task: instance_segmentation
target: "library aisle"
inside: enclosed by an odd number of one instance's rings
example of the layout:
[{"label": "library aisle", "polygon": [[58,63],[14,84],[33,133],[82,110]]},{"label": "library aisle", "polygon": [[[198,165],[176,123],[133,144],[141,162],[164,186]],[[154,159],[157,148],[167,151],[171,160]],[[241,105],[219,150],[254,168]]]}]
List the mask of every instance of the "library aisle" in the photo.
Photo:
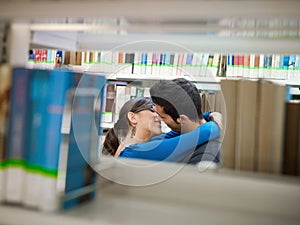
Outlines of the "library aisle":
[{"label": "library aisle", "polygon": [[[58,144],[49,151],[46,160],[38,161],[38,166],[28,158],[38,155],[28,151],[26,158],[12,156],[12,148],[7,148],[8,154],[4,153],[4,138],[9,137],[12,143],[19,142],[21,151],[26,148],[20,141],[15,141],[16,135],[0,131],[0,225],[125,225],[151,225],[155,224],[172,225],[241,225],[261,224],[266,225],[300,225],[300,78],[300,0],[213,0],[155,0],[151,1],[125,0],[103,1],[83,0],[15,0],[0,2],[0,62],[13,67],[22,67],[22,77],[28,82],[17,89],[22,97],[35,93],[29,88],[37,83],[27,75],[27,71],[49,71],[42,83],[51,91],[55,82],[73,85],[61,87],[61,100],[66,94],[68,103],[49,108],[66,108],[66,112],[59,114],[58,123],[51,123],[49,118],[55,120],[57,112],[42,114],[43,119],[49,123],[48,129],[55,125],[56,135],[36,138],[33,134],[45,129],[43,122],[29,130],[24,124],[19,137],[25,142],[30,134],[31,143],[41,142],[40,154],[44,156],[52,141],[48,137],[55,137]],[[192,166],[174,163],[160,163],[146,172],[139,167],[131,171],[124,166],[131,160],[119,159],[125,163],[107,165],[99,163],[95,174],[80,153],[73,127],[74,121],[85,121],[72,119],[73,114],[81,118],[95,119],[95,115],[78,110],[71,115],[71,104],[76,87],[84,72],[104,76],[96,82],[88,78],[89,88],[102,90],[104,78],[111,83],[114,91],[102,91],[109,96],[103,100],[116,100],[116,109],[128,98],[149,94],[150,83],[160,79],[171,79],[173,75],[190,78],[202,92],[202,98],[207,111],[225,112],[226,135],[222,144],[223,168],[204,169],[196,165]],[[113,105],[107,108],[95,107],[103,119],[96,122],[105,131],[112,126],[119,112],[113,110]],[[48,188],[53,194],[34,195],[34,206],[26,205],[23,200],[25,178],[31,194]],[[57,189],[59,180],[57,163],[61,152],[67,157],[63,167],[63,177],[65,192]],[[80,137],[89,137],[84,143],[87,151],[98,149],[93,135],[87,135],[86,129],[81,129]],[[86,89],[81,89],[80,100],[87,98],[86,112],[94,110],[94,96],[87,94]],[[66,209],[63,203],[59,212],[49,211],[50,206],[58,206],[57,199],[71,201],[76,200],[73,208]],[[75,74],[65,83],[57,76],[64,69]],[[40,178],[35,174],[42,174],[44,189],[32,184],[28,178]],[[15,201],[9,201],[1,196],[4,185],[13,198],[20,197]],[[30,105],[22,115],[23,123],[28,125],[27,118],[34,120],[33,114],[27,117],[27,113],[33,111]],[[76,191],[93,186],[82,195],[67,199]],[[38,101],[40,105],[48,106],[58,98],[52,96],[49,101]],[[53,156],[51,168],[39,165]],[[3,107],[2,124],[7,121],[7,107]],[[123,185],[104,176],[109,175],[117,180],[130,181]],[[66,113],[68,119],[61,133],[60,126]],[[149,180],[160,177],[165,179],[149,184]],[[75,182],[80,184],[78,189],[71,189]],[[78,101],[77,109],[82,109],[82,101]],[[94,134],[90,122],[88,134]],[[20,120],[15,121],[16,128],[20,128]],[[133,165],[140,164],[139,160],[133,160]],[[37,114],[46,108],[38,107]],[[121,100],[110,97],[121,95]],[[74,154],[65,154],[70,148]],[[4,79],[0,79],[2,88]],[[93,188],[96,183],[96,195]],[[209,108],[215,105],[216,110]],[[55,76],[51,72],[55,68]]]},{"label": "library aisle", "polygon": [[[212,170],[200,173],[195,166],[185,166],[181,171],[166,181],[154,185],[139,187],[124,186],[109,182],[100,182],[104,186],[100,186],[95,200],[87,204],[83,204],[71,210],[59,213],[42,213],[27,209],[11,206],[0,205],[1,224],[13,225],[42,224],[62,224],[66,225],[89,224],[188,224],[205,224],[209,225],[228,224],[265,224],[299,224],[300,218],[298,211],[300,207],[300,195],[299,180],[291,177],[282,177],[225,170]],[[172,168],[174,164],[167,163],[160,166]],[[121,168],[110,168],[111,172],[117,172]]]}]

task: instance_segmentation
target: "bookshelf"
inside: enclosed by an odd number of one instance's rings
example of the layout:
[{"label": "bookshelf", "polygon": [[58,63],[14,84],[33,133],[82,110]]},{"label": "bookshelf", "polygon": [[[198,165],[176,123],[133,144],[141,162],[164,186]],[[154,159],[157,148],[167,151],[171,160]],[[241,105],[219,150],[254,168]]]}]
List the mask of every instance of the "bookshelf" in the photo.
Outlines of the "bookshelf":
[{"label": "bookshelf", "polygon": [[[300,1],[254,0],[237,1],[233,0],[200,1],[196,0],[179,1],[159,0],[141,2],[136,0],[96,1],[92,0],[82,1],[29,1],[15,0],[14,2],[0,2],[0,21],[8,21],[16,25],[15,29],[20,31],[18,38],[11,41],[18,44],[12,48],[9,60],[13,65],[24,63],[28,48],[37,48],[61,49],[72,51],[110,50],[116,48],[125,51],[169,51],[182,52],[183,48],[201,52],[231,54],[229,53],[294,54],[299,54],[300,45],[299,36],[299,15]],[[130,214],[145,215],[150,212],[157,213],[158,209],[167,214],[163,215],[166,224],[181,224],[180,216],[187,221],[191,218],[195,225],[200,221],[199,211],[204,210],[208,214],[201,216],[210,224],[220,224],[226,221],[230,224],[241,223],[251,224],[255,221],[267,224],[282,224],[288,222],[295,225],[299,220],[299,216],[295,209],[299,208],[299,187],[298,178],[276,177],[275,181],[271,179],[272,175],[266,175],[267,181],[261,175],[255,174],[235,176],[235,172],[201,175],[189,168],[163,184],[152,188],[140,189],[137,193],[135,188],[126,188],[116,185],[107,189],[100,187],[102,194],[96,202],[81,207],[73,211],[51,215],[11,206],[0,205],[0,211],[4,216],[0,222],[7,224],[20,224],[19,220],[30,225],[34,221],[52,224],[58,220],[62,220],[64,224],[77,224],[97,221],[106,224],[132,223],[140,224],[144,221],[143,216],[130,216],[122,214],[123,209]],[[198,84],[200,89],[218,90],[218,84],[225,78],[218,78],[214,81],[204,78]],[[119,74],[110,79],[123,81],[136,79],[135,75]],[[290,92],[298,94],[299,81],[287,82],[278,79],[275,81],[297,87]],[[174,208],[168,202],[174,202],[182,212],[175,216],[170,214]],[[207,196],[217,194],[220,200],[203,198],[202,186],[204,186]],[[120,217],[116,217],[107,211],[106,203],[120,213]],[[177,200],[178,193],[175,194],[174,186],[179,187],[182,198]],[[191,187],[201,187],[195,191],[199,199],[192,195]],[[137,77],[141,79],[154,81],[158,77]],[[148,39],[157,41],[156,45],[145,44]],[[82,71],[82,67],[72,66],[72,70]],[[261,23],[261,26],[252,26],[253,22]],[[268,22],[273,22],[273,26],[264,26]],[[133,204],[126,211],[128,201]],[[151,224],[159,222],[152,217]],[[219,219],[212,219],[216,214],[220,215]],[[238,203],[236,192],[242,201]],[[187,205],[191,211],[184,210]],[[112,167],[107,171],[115,172]],[[98,214],[98,207],[103,210]],[[21,49],[23,54],[17,54]],[[171,219],[164,215],[170,215]]]},{"label": "bookshelf", "polygon": [[[48,224],[59,223],[64,225],[73,224],[167,224],[173,225],[183,224],[187,221],[191,224],[197,224],[201,221],[206,224],[267,224],[299,224],[299,215],[298,211],[300,199],[299,190],[299,181],[288,177],[257,175],[246,173],[223,170],[212,170],[201,173],[194,167],[186,166],[172,178],[158,184],[145,187],[133,187],[107,183],[99,186],[99,194],[96,200],[92,202],[63,213],[51,214],[22,209],[11,206],[0,206],[0,210],[5,216],[0,219],[5,224],[31,224],[35,223]],[[114,167],[109,168],[107,172],[127,173],[126,166],[130,161],[126,160]],[[162,164],[159,168],[174,169],[172,164]],[[137,178],[143,178],[144,173],[136,173]]]}]

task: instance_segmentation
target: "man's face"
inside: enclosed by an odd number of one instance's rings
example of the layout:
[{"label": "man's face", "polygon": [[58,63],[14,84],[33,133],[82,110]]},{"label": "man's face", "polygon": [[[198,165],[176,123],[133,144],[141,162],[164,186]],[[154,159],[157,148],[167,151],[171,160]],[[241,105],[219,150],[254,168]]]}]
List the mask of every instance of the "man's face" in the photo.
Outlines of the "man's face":
[{"label": "man's face", "polygon": [[173,131],[177,131],[180,132],[181,130],[181,125],[175,122],[170,115],[165,113],[164,110],[164,108],[156,104],[155,103],[156,109],[156,110],[158,114],[167,126],[173,130]]}]

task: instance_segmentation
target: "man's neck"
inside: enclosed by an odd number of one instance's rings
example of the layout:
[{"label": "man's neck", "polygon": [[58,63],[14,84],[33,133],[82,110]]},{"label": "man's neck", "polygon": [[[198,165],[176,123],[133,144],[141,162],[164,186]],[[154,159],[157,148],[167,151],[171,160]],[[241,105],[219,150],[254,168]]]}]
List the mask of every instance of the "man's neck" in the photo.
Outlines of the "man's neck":
[{"label": "man's neck", "polygon": [[181,132],[182,134],[190,132],[196,129],[201,125],[207,122],[206,121],[205,119],[204,119],[199,120],[201,121],[195,121],[187,120],[183,122],[185,123],[182,123],[181,128]]}]

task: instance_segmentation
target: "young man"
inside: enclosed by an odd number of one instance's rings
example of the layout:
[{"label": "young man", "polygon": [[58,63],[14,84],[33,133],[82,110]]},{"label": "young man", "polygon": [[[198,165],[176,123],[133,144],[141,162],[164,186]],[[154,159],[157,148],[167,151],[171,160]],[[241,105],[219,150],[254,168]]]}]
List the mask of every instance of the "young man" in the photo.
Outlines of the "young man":
[{"label": "young man", "polygon": [[161,81],[153,86],[150,90],[151,97],[156,107],[157,112],[161,118],[173,131],[152,138],[150,142],[136,144],[126,147],[121,157],[132,158],[139,158],[141,159],[178,162],[185,162],[195,164],[201,161],[212,161],[216,163],[220,163],[220,151],[221,145],[217,140],[220,135],[220,129],[216,123],[212,121],[206,121],[210,119],[207,112],[204,120],[201,109],[201,100],[199,92],[194,84],[182,78],[177,79]]},{"label": "young man", "polygon": [[[168,80],[162,81],[154,85],[150,90],[151,97],[156,107],[157,112],[168,127],[172,130],[166,134],[166,138],[169,138],[181,135],[195,130],[210,120],[208,113],[205,113],[205,119],[202,110],[201,97],[196,86],[191,82],[183,78],[178,78],[170,81]],[[221,144],[218,138],[214,139],[209,139],[208,137],[204,144],[195,146],[195,148],[190,157],[186,158],[188,163],[195,164],[201,161],[212,161],[216,163],[221,163]],[[215,115],[216,118],[219,115]]]}]

